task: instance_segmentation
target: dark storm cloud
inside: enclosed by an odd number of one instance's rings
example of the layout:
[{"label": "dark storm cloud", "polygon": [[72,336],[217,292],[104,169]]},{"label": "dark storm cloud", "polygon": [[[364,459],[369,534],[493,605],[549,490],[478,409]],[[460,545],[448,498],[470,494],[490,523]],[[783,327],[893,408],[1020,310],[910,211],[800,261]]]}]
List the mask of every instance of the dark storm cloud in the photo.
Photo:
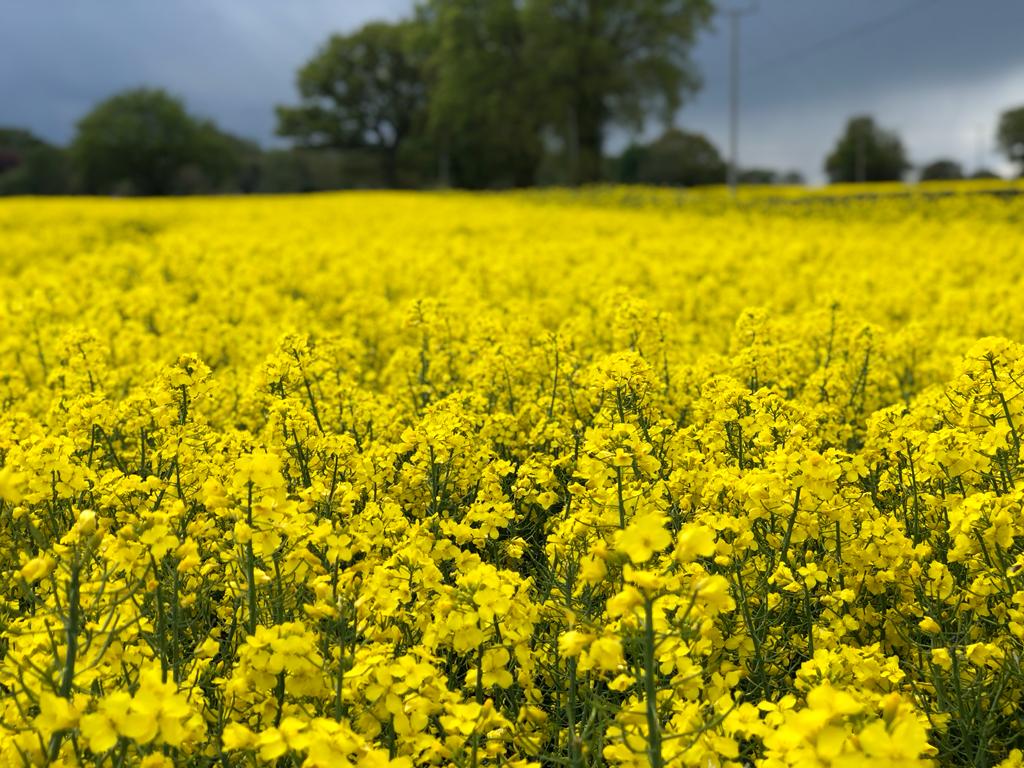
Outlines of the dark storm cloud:
[{"label": "dark storm cloud", "polygon": [[0,1],[3,17],[0,31],[0,124],[26,125],[52,140],[66,141],[72,134],[75,121],[100,99],[128,86],[151,85],[163,87],[185,99],[192,112],[210,117],[233,132],[265,142],[273,137],[273,105],[294,99],[294,71],[332,31],[352,28],[370,19],[399,17],[410,7],[408,0],[375,0],[367,3],[330,0],[176,0],[164,3],[123,0],[16,2]]},{"label": "dark storm cloud", "polygon": [[[949,154],[972,167],[978,163],[996,164],[991,138],[998,110],[1024,101],[1024,0],[761,0],[755,13],[742,20],[742,105],[741,160],[746,164],[796,168],[819,180],[821,161],[849,114],[872,111],[881,123],[901,132],[916,161]],[[94,102],[122,88],[146,84],[164,87],[184,98],[193,112],[213,118],[228,130],[264,142],[273,140],[273,105],[294,99],[293,72],[332,31],[349,29],[372,18],[398,18],[412,8],[411,0],[180,0],[164,3],[123,0],[0,0],[0,124],[26,126],[55,141],[67,141],[77,120]],[[680,124],[707,132],[723,148],[727,129],[728,59],[727,24],[719,19],[714,30],[701,38],[696,57],[705,79],[705,90],[678,115]],[[620,147],[627,137],[617,131],[611,143]],[[721,5],[735,8],[742,0],[726,0]]]}]

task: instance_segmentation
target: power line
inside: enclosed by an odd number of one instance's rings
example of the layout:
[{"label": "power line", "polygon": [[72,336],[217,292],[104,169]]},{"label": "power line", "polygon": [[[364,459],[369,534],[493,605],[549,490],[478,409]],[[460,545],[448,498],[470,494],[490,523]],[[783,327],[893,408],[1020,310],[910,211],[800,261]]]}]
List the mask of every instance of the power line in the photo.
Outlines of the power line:
[{"label": "power line", "polygon": [[767,59],[746,70],[744,74],[755,75],[781,67],[850,40],[869,35],[886,26],[931,5],[934,5],[941,0],[920,0],[889,13],[812,43],[804,47],[793,50],[779,56]]}]

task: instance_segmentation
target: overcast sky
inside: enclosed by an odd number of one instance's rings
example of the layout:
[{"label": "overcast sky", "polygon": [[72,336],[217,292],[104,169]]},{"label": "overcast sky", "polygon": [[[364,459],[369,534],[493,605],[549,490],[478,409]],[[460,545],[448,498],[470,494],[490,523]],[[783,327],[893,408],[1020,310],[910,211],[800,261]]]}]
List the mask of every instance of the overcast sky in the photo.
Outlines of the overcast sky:
[{"label": "overcast sky", "polygon": [[[1024,0],[760,0],[756,11],[741,21],[742,81],[741,165],[799,169],[812,181],[821,181],[821,163],[849,115],[867,112],[901,134],[915,163],[950,155],[972,170],[980,164],[1005,170],[994,150],[993,132],[1000,110],[1024,103]],[[127,86],[160,85],[185,99],[191,112],[215,119],[223,128],[266,144],[273,141],[273,105],[294,100],[294,71],[331,32],[349,29],[374,18],[397,18],[410,10],[412,0],[175,0],[164,2],[132,0],[0,0],[0,125],[24,126],[55,142],[67,142],[77,121],[94,102]],[[705,132],[725,151],[728,120],[728,24],[721,19],[700,39],[695,56],[705,79],[705,90],[677,116],[680,126]],[[628,137],[618,131],[610,143],[620,146]],[[741,7],[741,0],[722,0],[723,7]]]}]

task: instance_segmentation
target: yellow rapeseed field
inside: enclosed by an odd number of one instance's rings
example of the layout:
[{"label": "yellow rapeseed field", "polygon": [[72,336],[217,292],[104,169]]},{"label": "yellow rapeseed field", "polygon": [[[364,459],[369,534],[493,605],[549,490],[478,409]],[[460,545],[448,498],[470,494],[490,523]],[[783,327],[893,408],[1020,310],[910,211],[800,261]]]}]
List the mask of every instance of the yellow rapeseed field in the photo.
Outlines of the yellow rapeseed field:
[{"label": "yellow rapeseed field", "polygon": [[962,194],[848,198],[704,194],[610,189],[493,195],[369,193],[253,199],[5,201],[0,208],[0,765],[345,767],[824,766],[1021,766],[1024,743],[1024,310],[1024,199]]}]

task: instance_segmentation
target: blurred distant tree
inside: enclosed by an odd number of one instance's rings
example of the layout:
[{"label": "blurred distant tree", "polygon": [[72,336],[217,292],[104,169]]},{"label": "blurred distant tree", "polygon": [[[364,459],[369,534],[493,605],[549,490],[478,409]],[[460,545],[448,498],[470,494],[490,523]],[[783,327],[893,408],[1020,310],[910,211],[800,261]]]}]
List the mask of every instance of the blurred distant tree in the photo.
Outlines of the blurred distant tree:
[{"label": "blurred distant tree", "polygon": [[614,180],[622,183],[633,184],[639,183],[639,169],[641,161],[646,153],[648,147],[633,142],[626,147],[618,158],[610,159],[605,163],[605,168],[612,172]]},{"label": "blurred distant tree", "polygon": [[301,147],[343,149],[371,148],[380,153],[384,182],[390,186],[398,184],[398,158],[403,142],[425,121],[426,95],[422,63],[417,55],[412,22],[394,23],[370,23],[349,35],[334,35],[298,72],[297,85],[302,100],[297,107],[277,107],[278,135],[294,138]]},{"label": "blurred distant tree", "polygon": [[307,165],[304,161],[304,156],[309,151],[298,149],[271,149],[261,154],[257,186],[257,191],[264,193],[296,193],[316,190]]},{"label": "blurred distant tree", "polygon": [[195,154],[192,166],[198,173],[201,187],[195,191],[208,192],[228,192],[232,191],[253,192],[257,187],[261,150],[257,144],[222,131],[211,121],[205,120],[197,123]]},{"label": "blurred distant tree", "polygon": [[954,160],[946,158],[942,158],[929,163],[922,167],[920,174],[920,181],[943,180],[957,180],[965,178],[961,164]]},{"label": "blurred distant tree", "polygon": [[70,152],[83,192],[153,195],[247,190],[246,168],[252,168],[259,150],[255,145],[223,132],[211,122],[199,120],[189,115],[181,101],[161,90],[144,88],[122,92],[99,104],[79,121]]},{"label": "blurred distant tree", "polygon": [[1002,178],[1000,175],[988,168],[980,168],[972,173],[970,176],[971,179],[980,180],[993,180]]},{"label": "blurred distant tree", "polygon": [[825,170],[831,182],[886,181],[901,180],[909,166],[902,142],[896,134],[878,127],[871,116],[857,116],[849,119],[844,133],[825,162]]},{"label": "blurred distant tree", "polygon": [[430,128],[440,152],[441,179],[466,187],[521,186],[533,183],[541,152],[540,115],[536,104],[539,84],[526,59],[524,29],[516,0],[430,0],[418,9],[427,37],[424,44],[429,48],[430,102]]},{"label": "blurred distant tree", "polygon": [[363,148],[350,150],[292,148],[270,150],[260,154],[256,190],[265,193],[299,193],[341,189],[379,187],[381,183],[380,158],[373,150]]},{"label": "blurred distant tree", "polygon": [[647,145],[633,145],[626,150],[620,159],[620,182],[635,183],[676,186],[693,186],[725,183],[726,165],[717,149],[705,136],[672,128],[665,132],[661,137]]},{"label": "blurred distant tree", "polygon": [[[397,24],[371,23],[351,34],[333,36],[298,73],[299,105],[278,108],[278,134],[292,138],[300,148],[373,149],[381,154],[386,182],[427,178],[433,157],[440,182],[476,187],[534,184],[542,168],[545,180],[581,183],[601,178],[604,136],[613,122],[639,129],[653,115],[669,121],[685,98],[701,85],[690,54],[697,34],[712,18],[713,0],[417,0],[415,18]],[[565,172],[551,173],[561,163]]]},{"label": "blurred distant tree", "polygon": [[71,146],[71,154],[84,191],[91,193],[123,192],[148,195],[168,194],[173,192],[178,170],[196,160],[198,127],[179,100],[158,89],[137,89],[123,92],[99,104],[78,123],[76,135]]},{"label": "blurred distant tree", "polygon": [[784,172],[766,168],[752,168],[748,169],[742,169],[738,175],[739,184],[756,185],[803,185],[805,181],[803,176],[800,172],[793,170]]},{"label": "blurred distant tree", "polygon": [[0,128],[0,194],[67,194],[70,190],[70,170],[66,153],[25,130],[13,128]]},{"label": "blurred distant tree", "polygon": [[1018,165],[1020,174],[1024,177],[1024,106],[1006,111],[1001,115],[997,130],[997,141],[1000,149],[1010,161]]},{"label": "blurred distant tree", "polygon": [[712,0],[523,0],[524,25],[531,72],[538,82],[536,109],[563,140],[570,182],[581,183],[599,179],[605,135],[610,124],[619,123],[638,129],[652,113],[669,122],[685,98],[697,90],[701,82],[690,55],[697,32],[709,22],[713,13]]},{"label": "blurred distant tree", "polygon": [[0,173],[4,173],[17,167],[24,163],[26,155],[33,150],[46,145],[44,141],[27,130],[16,128],[0,128]]},{"label": "blurred distant tree", "polygon": [[738,175],[738,182],[741,184],[764,185],[769,185],[778,183],[780,179],[779,174],[775,171],[770,169],[756,168],[741,169]]}]

